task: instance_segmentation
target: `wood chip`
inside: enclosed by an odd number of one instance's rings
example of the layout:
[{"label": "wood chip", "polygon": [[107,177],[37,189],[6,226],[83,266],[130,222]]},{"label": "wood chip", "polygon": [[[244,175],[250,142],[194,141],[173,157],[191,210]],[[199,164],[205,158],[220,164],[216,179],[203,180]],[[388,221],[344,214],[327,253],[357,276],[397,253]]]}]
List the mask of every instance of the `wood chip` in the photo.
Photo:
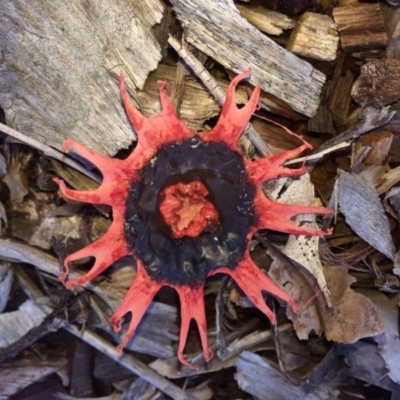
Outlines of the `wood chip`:
[{"label": "wood chip", "polygon": [[351,93],[354,101],[361,105],[362,103],[371,98],[380,100],[385,105],[391,104],[400,98],[400,60],[390,59],[385,59],[372,62],[366,64],[361,67],[361,72],[360,76],[354,84]]},{"label": "wood chip", "polygon": [[333,17],[339,29],[341,45],[342,49],[347,52],[352,52],[378,49],[387,47],[388,41],[388,36],[381,8],[379,4],[360,4],[356,6],[335,7],[333,10]]},{"label": "wood chip", "polygon": [[364,148],[369,147],[370,149],[363,163],[367,165],[380,164],[384,162],[387,158],[389,154],[390,148],[393,141],[393,134],[388,131],[375,131],[366,134],[362,136],[356,145],[356,150]]},{"label": "wood chip", "polygon": [[295,25],[295,21],[287,16],[283,14],[268,9],[260,6],[251,8],[237,4],[237,7],[241,15],[249,21],[253,25],[261,31],[268,34],[273,35],[281,35],[284,30],[292,29]]},{"label": "wood chip", "polygon": [[280,46],[263,34],[240,15],[232,0],[217,2],[210,0],[204,0],[200,2],[193,0],[183,1],[171,0],[173,7],[185,30],[187,41],[200,50],[216,60],[228,69],[238,73],[251,68],[252,72],[250,82],[254,85],[260,85],[262,89],[285,101],[295,110],[307,116],[315,116],[319,103],[319,96],[326,76],[315,69],[311,65]]},{"label": "wood chip", "polygon": [[302,56],[324,61],[331,61],[335,59],[339,40],[336,23],[328,16],[309,12],[306,12],[300,17],[296,26],[291,35],[286,48],[291,51]]}]

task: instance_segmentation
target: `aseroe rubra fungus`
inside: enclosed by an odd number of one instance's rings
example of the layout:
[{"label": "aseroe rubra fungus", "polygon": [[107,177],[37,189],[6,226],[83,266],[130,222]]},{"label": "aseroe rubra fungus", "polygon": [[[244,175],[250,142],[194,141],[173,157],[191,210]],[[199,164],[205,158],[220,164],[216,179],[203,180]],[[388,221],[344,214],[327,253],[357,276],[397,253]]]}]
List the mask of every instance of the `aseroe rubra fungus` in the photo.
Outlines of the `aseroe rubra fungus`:
[{"label": "aseroe rubra fungus", "polygon": [[[282,204],[267,199],[261,189],[261,184],[266,180],[303,174],[306,168],[291,169],[283,167],[283,163],[311,146],[302,139],[302,146],[255,162],[243,157],[238,147],[238,140],[257,106],[261,88],[256,87],[247,104],[239,110],[235,102],[235,89],[239,81],[251,75],[249,70],[237,76],[230,84],[225,102],[216,126],[210,132],[194,133],[178,118],[164,88],[165,82],[160,83],[161,113],[148,120],[132,105],[121,75],[120,89],[126,112],[138,135],[138,143],[130,156],[125,160],[115,159],[97,153],[72,140],[66,140],[63,145],[64,151],[71,151],[89,160],[102,172],[103,180],[99,188],[91,191],[77,191],[69,189],[62,180],[56,179],[62,192],[67,198],[88,203],[111,205],[113,213],[113,222],[106,234],[95,242],[65,258],[65,271],[60,277],[68,288],[86,283],[99,275],[116,260],[127,255],[133,256],[137,263],[137,275],[125,298],[112,318],[111,322],[115,330],[119,332],[125,313],[133,313],[128,330],[119,350],[130,340],[151,301],[161,287],[170,286],[178,292],[181,305],[181,325],[178,358],[184,365],[189,365],[183,357],[190,321],[195,320],[199,330],[204,356],[207,361],[213,356],[207,344],[207,332],[203,294],[203,290],[206,278],[217,273],[229,274],[253,303],[275,324],[277,319],[264,302],[262,291],[267,291],[289,303],[293,310],[297,312],[295,301],[279,287],[252,262],[249,252],[250,239],[257,230],[270,229],[287,233],[307,235],[323,235],[329,232],[297,226],[290,221],[293,216],[306,213],[330,214],[331,209]],[[95,257],[94,267],[80,279],[67,279],[70,262],[89,256]]]}]

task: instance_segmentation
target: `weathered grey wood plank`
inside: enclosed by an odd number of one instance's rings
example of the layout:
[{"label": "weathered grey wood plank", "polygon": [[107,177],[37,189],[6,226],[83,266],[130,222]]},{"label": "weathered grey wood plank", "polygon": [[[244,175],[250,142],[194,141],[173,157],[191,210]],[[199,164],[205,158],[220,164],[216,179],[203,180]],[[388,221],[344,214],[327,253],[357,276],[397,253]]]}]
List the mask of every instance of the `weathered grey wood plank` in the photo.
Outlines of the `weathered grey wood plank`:
[{"label": "weathered grey wood plank", "polygon": [[159,0],[118,0],[111,2],[104,0],[72,0],[57,2],[49,0],[4,0],[1,5],[0,16],[0,106],[4,109],[8,125],[33,138],[58,149],[65,138],[72,137],[92,148],[111,155],[130,145],[134,137],[120,102],[118,83],[116,77],[121,71],[125,72],[130,85],[142,88],[149,72],[156,68],[161,57],[160,48],[150,27],[162,19],[164,7]]},{"label": "weathered grey wood plank", "polygon": [[183,25],[187,37],[187,41],[200,50],[213,58],[230,70],[239,73],[251,67],[252,71],[250,82],[255,85],[260,85],[262,89],[284,101],[297,111],[307,116],[315,116],[319,103],[319,96],[326,76],[315,69],[308,63],[283,48],[263,34],[240,15],[233,1],[193,0],[171,0],[172,5]]}]

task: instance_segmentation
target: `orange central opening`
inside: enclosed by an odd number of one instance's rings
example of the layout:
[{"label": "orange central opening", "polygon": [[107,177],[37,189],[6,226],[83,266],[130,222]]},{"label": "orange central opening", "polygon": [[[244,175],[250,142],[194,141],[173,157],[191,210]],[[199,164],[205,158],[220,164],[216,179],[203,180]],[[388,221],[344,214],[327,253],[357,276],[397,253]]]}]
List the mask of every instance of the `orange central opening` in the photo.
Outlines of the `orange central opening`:
[{"label": "orange central opening", "polygon": [[210,229],[218,223],[218,214],[213,204],[205,198],[209,193],[205,186],[200,181],[194,181],[187,184],[179,183],[172,185],[164,189],[161,194],[163,198],[160,204],[160,210],[166,223],[170,226],[174,237],[181,238],[185,236],[196,237],[207,228]]}]

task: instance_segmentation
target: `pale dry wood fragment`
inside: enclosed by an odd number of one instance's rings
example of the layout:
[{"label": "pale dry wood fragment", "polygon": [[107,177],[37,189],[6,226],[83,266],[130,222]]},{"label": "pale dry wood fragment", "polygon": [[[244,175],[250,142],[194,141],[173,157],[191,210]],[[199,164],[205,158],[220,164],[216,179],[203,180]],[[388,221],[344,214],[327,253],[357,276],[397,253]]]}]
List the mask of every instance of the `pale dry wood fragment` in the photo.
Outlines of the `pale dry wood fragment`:
[{"label": "pale dry wood fragment", "polygon": [[312,116],[316,113],[319,103],[319,96],[326,76],[315,69],[308,63],[281,47],[262,33],[241,16],[232,1],[216,2],[212,0],[204,0],[200,3],[194,0],[183,1],[171,0],[173,7],[184,28],[188,42],[220,63],[228,69],[238,73],[251,68],[252,72],[250,82],[254,85],[260,85],[262,89],[284,101],[297,111],[307,116]]},{"label": "pale dry wood fragment", "polygon": [[388,41],[388,36],[381,8],[379,4],[368,4],[364,3],[356,6],[334,7],[333,11],[333,17],[338,27],[342,49],[347,52],[353,52],[369,50],[374,50],[387,47]]},{"label": "pale dry wood fragment", "polygon": [[284,30],[292,29],[295,25],[295,21],[287,16],[278,12],[260,6],[251,8],[238,4],[237,3],[237,7],[241,15],[253,25],[261,31],[268,34],[277,36],[282,34]]},{"label": "pale dry wood fragment", "polygon": [[299,19],[295,28],[292,32],[288,42],[286,48],[294,53],[302,56],[324,61],[331,61],[335,59],[338,46],[339,38],[336,24],[329,16],[310,12],[305,12]]},{"label": "pale dry wood fragment", "polygon": [[386,165],[378,165],[374,164],[376,165],[371,165],[362,171],[359,175],[374,187],[379,195],[383,194],[387,192],[395,185],[400,181],[400,166],[391,169]]},{"label": "pale dry wood fragment", "polygon": [[394,59],[386,59],[382,60],[379,60],[365,64],[361,68],[361,74],[354,84],[351,93],[354,101],[360,104],[371,98],[378,99],[385,105],[391,104],[400,98],[400,60]]},{"label": "pale dry wood fragment", "polygon": [[73,138],[100,152],[111,155],[130,145],[134,137],[120,100],[117,75],[124,72],[131,86],[142,88],[149,72],[156,68],[161,57],[160,47],[151,29],[153,25],[161,21],[164,7],[159,0],[110,1],[104,0],[72,0],[55,4],[52,0],[39,0],[35,2],[20,0],[4,0],[2,4],[0,16],[0,105],[5,110],[7,124],[33,139],[59,149],[64,139]]},{"label": "pale dry wood fragment", "polygon": [[338,182],[338,192],[337,196],[340,210],[345,217],[348,225],[364,240],[391,260],[394,260],[395,250],[390,231],[389,222],[378,194],[375,189],[359,176],[344,171],[340,171]]}]

